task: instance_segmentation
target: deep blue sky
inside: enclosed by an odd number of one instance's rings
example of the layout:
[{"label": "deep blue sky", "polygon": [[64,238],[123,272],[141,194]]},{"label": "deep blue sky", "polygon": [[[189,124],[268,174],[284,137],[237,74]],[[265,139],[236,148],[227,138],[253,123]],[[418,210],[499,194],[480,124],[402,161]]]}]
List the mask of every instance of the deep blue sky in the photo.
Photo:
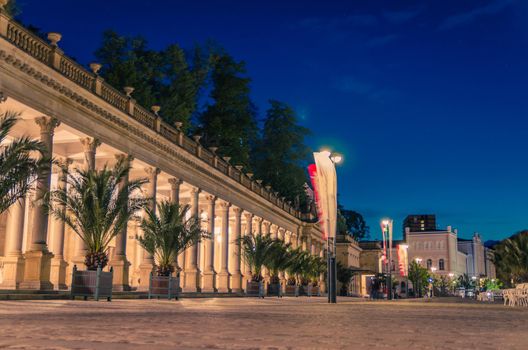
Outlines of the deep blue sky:
[{"label": "deep blue sky", "polygon": [[294,106],[305,124],[315,132],[309,143],[315,149],[328,145],[344,154],[345,162],[339,170],[341,203],[365,215],[374,237],[379,236],[379,219],[384,216],[393,217],[398,233],[405,215],[413,213],[436,213],[440,225],[458,227],[460,236],[468,237],[476,230],[487,239],[500,239],[528,226],[528,206],[528,0],[466,1],[296,1],[176,1],[94,0],[90,1],[52,0],[19,0],[23,9],[22,19],[46,31],[60,31],[64,36],[59,46],[84,65],[92,60],[104,29],[113,29],[125,35],[143,35],[157,49],[175,41],[186,48],[213,38],[237,58],[246,61],[252,84],[253,97],[262,113],[269,98],[282,100]]}]

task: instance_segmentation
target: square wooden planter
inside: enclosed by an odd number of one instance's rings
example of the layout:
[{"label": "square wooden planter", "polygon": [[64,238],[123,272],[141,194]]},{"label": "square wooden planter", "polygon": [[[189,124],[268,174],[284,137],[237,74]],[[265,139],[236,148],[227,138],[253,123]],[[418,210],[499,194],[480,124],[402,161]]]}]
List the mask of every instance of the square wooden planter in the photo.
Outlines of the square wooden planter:
[{"label": "square wooden planter", "polygon": [[75,265],[72,272],[71,299],[75,299],[76,296],[83,296],[85,301],[90,297],[94,298],[97,302],[101,298],[105,298],[109,301],[111,301],[112,295],[113,268],[111,268],[109,272],[103,272],[100,266],[96,271],[88,270],[79,271]]},{"label": "square wooden planter", "polygon": [[298,297],[299,295],[299,287],[296,285],[286,285],[285,287],[285,291],[284,295],[287,296],[293,296]]},{"label": "square wooden planter", "polygon": [[281,283],[275,283],[273,284],[269,284],[267,290],[267,295],[269,296],[273,296],[282,297]]},{"label": "square wooden planter", "polygon": [[165,298],[169,300],[173,298],[178,301],[179,293],[179,277],[167,276],[154,276],[151,272],[149,283],[149,291],[148,298]]},{"label": "square wooden planter", "polygon": [[264,289],[263,284],[262,282],[248,281],[247,280],[246,289],[246,295],[255,297],[264,298]]}]

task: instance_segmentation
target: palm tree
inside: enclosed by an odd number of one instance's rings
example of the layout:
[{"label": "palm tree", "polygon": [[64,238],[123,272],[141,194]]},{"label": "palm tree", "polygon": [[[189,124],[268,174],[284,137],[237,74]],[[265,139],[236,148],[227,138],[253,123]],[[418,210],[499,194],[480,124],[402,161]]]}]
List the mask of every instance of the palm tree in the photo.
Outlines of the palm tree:
[{"label": "palm tree", "polygon": [[140,226],[143,232],[143,236],[136,237],[142,247],[153,256],[156,262],[158,276],[170,276],[174,270],[173,264],[179,254],[189,247],[195,244],[203,238],[208,238],[208,234],[201,229],[201,223],[199,218],[191,215],[187,215],[190,209],[189,205],[181,206],[176,203],[172,203],[168,201],[164,201],[157,204],[157,212],[149,208],[146,209],[146,217],[142,219]]},{"label": "palm tree", "polygon": [[270,278],[270,284],[276,284],[280,283],[279,274],[280,271],[285,271],[291,263],[293,258],[289,250],[291,244],[286,244],[282,241],[278,239],[274,239],[272,242],[272,246],[269,253],[269,259],[265,262],[264,266],[269,269],[271,275]]},{"label": "palm tree", "polygon": [[528,231],[521,231],[498,244],[494,249],[494,257],[493,259],[496,266],[498,278],[508,284],[514,284],[528,282]]},{"label": "palm tree", "polygon": [[290,262],[286,269],[288,273],[289,277],[288,284],[293,285],[300,282],[301,276],[304,272],[307,258],[310,254],[299,247],[298,248],[290,250],[291,257]]},{"label": "palm tree", "polygon": [[77,170],[68,176],[67,189],[59,189],[51,192],[50,211],[57,219],[61,220],[77,234],[86,243],[87,251],[84,263],[89,270],[95,270],[99,265],[102,269],[108,262],[107,249],[112,239],[119,234],[136,212],[144,208],[150,200],[137,195],[142,185],[149,182],[145,179],[127,181],[130,168],[126,160],[121,160],[112,168],[105,167],[101,170]]},{"label": "palm tree", "polygon": [[271,251],[273,248],[273,240],[268,236],[248,234],[240,238],[238,242],[241,247],[241,254],[243,259],[250,269],[252,273],[252,282],[258,282],[262,281],[262,267],[266,265],[270,256]]},{"label": "palm tree", "polygon": [[[10,111],[0,114],[0,213],[4,212],[19,199],[25,196],[35,180],[39,172],[49,167],[49,159],[45,159],[41,156],[44,152],[44,146],[41,142],[32,140],[27,137],[14,138],[11,142],[4,144],[11,130],[18,120],[19,114]],[[31,156],[32,152],[36,152],[40,153],[40,157],[34,158]]]}]

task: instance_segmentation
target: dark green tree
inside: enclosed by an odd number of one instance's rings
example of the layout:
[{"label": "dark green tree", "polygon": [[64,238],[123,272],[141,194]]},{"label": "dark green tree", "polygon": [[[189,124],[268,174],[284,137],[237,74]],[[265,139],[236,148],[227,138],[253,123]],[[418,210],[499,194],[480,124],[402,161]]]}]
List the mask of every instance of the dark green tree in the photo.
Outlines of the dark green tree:
[{"label": "dark green tree", "polygon": [[245,63],[236,61],[233,57],[226,53],[214,54],[211,76],[212,87],[210,95],[211,103],[207,105],[204,111],[199,117],[200,126],[198,130],[202,133],[204,145],[209,146],[219,147],[219,155],[232,157],[231,163],[237,165],[250,166],[250,154],[255,142],[257,135],[256,109],[250,98],[250,80],[246,75]]},{"label": "dark green tree", "polygon": [[369,227],[361,214],[353,210],[346,210],[343,206],[339,204],[338,207],[338,218],[337,229],[338,233],[343,235],[347,234],[353,237],[358,240],[361,240],[369,237]]},{"label": "dark green tree", "polygon": [[502,241],[494,247],[494,256],[493,260],[497,270],[497,277],[507,285],[510,286],[519,283],[524,283],[528,282],[528,230],[524,230]]},{"label": "dark green tree", "polygon": [[197,46],[189,55],[177,44],[169,45],[165,50],[157,51],[149,49],[147,41],[141,37],[130,37],[120,36],[115,31],[104,31],[102,44],[95,54],[102,65],[101,74],[109,84],[119,89],[130,86],[135,89],[132,95],[137,103],[149,109],[152,105],[161,105],[160,116],[169,123],[182,122],[184,131],[191,127],[191,119],[196,111],[199,94],[204,84],[209,68],[209,54]]},{"label": "dark green tree", "polygon": [[423,295],[423,291],[428,285],[429,273],[427,269],[416,262],[414,260],[409,264],[408,275],[409,280],[412,282],[415,296],[419,296]]},{"label": "dark green tree", "polygon": [[253,157],[253,166],[256,176],[271,186],[283,196],[292,201],[305,198],[303,184],[308,182],[306,167],[311,150],[305,145],[305,137],[310,134],[308,129],[298,124],[295,112],[291,107],[284,103],[274,100],[269,100],[270,106],[266,114],[261,137],[256,146]]}]

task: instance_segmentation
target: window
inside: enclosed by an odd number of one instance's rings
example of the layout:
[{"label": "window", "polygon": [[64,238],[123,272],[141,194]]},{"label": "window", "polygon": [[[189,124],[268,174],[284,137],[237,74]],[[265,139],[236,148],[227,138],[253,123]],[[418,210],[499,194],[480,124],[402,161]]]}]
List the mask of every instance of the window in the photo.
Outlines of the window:
[{"label": "window", "polygon": [[433,260],[429,259],[427,261],[427,269],[431,269],[432,265],[432,261]]},{"label": "window", "polygon": [[440,259],[439,262],[439,270],[445,270],[445,266],[444,259]]}]

